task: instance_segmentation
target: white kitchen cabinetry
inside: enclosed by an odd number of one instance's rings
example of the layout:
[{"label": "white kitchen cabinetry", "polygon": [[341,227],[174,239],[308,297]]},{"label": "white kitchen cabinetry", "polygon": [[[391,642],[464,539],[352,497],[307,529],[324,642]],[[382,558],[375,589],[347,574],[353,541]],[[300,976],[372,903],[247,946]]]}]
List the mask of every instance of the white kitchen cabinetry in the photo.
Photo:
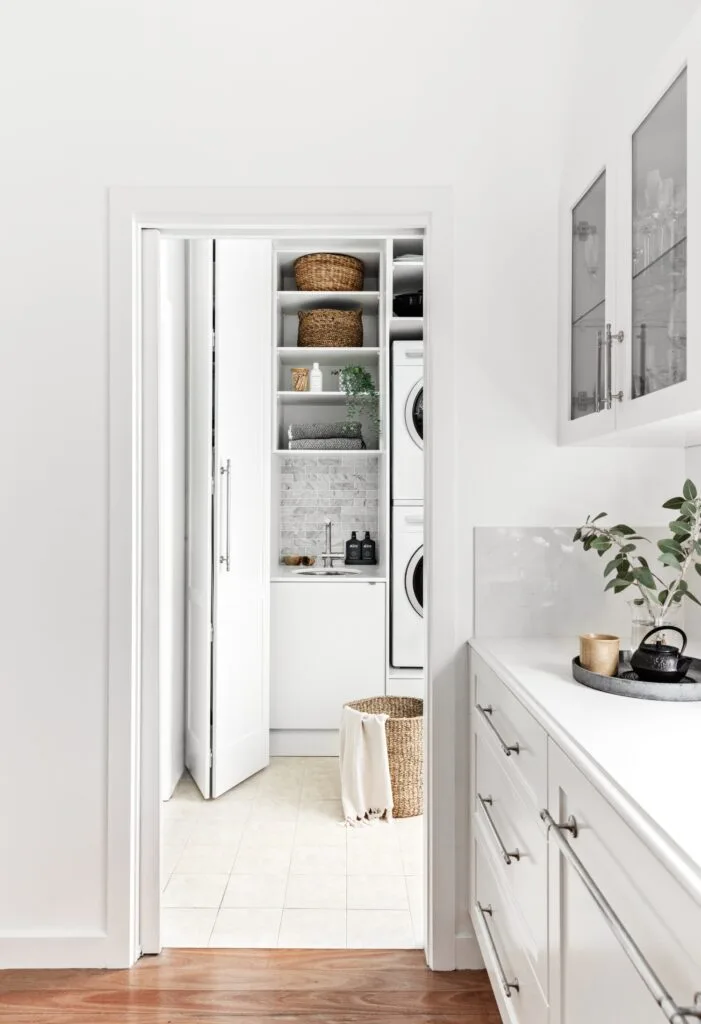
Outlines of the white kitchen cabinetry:
[{"label": "white kitchen cabinetry", "polygon": [[528,708],[490,666],[471,651],[472,821],[470,908],[475,931],[504,1021],[516,1024],[620,1024],[623,1020],[644,1024],[684,1024],[700,1018],[701,992],[701,904],[651,845],[644,832],[637,832],[611,803],[600,772],[589,779],[553,738],[545,727],[537,703]]},{"label": "white kitchen cabinetry", "polygon": [[[599,152],[589,152],[587,165],[567,170],[563,189],[560,347],[561,391],[560,443],[686,443],[701,436],[701,290],[693,285],[701,280],[701,261],[693,242],[701,233],[701,140],[693,129],[701,121],[701,19],[699,15],[655,69],[640,76],[621,97],[610,123],[601,135]],[[687,253],[687,235],[693,241]]]},{"label": "white kitchen cabinetry", "polygon": [[343,704],[351,700],[384,694],[385,687],[385,583],[340,579],[329,581],[286,581],[271,584],[271,729],[276,730],[339,730]]}]

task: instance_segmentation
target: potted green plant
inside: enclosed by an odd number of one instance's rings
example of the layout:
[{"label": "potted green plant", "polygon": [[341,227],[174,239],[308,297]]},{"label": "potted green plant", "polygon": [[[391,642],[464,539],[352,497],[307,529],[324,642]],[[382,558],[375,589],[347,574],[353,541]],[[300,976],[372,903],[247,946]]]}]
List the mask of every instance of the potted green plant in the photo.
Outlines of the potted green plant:
[{"label": "potted green plant", "polygon": [[647,625],[667,625],[672,612],[685,598],[697,604],[701,604],[690,588],[687,577],[692,568],[701,576],[701,499],[694,483],[687,479],[683,487],[681,496],[671,498],[663,504],[663,508],[678,511],[679,515],[669,523],[669,536],[657,542],[657,561],[665,567],[663,579],[644,556],[638,553],[638,542],[652,543],[626,524],[609,526],[602,523],[608,513],[588,516],[584,524],[576,529],[573,540],[582,544],[585,550],[596,551],[602,559],[607,553],[613,555],[604,567],[604,576],[607,580],[605,588],[619,594],[632,588],[638,593],[632,604],[640,610],[645,609],[648,616]]},{"label": "potted green plant", "polygon": [[332,372],[339,377],[340,390],[346,394],[346,412],[348,421],[357,421],[361,415],[366,414],[379,435],[380,429],[379,394],[376,388],[374,380],[368,369],[355,365],[349,365]]}]

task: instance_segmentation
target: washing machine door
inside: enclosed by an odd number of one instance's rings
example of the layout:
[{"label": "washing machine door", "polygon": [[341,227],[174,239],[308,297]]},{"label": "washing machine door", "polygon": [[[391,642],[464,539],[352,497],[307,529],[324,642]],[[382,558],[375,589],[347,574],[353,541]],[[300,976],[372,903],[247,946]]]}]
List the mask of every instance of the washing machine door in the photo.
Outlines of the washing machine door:
[{"label": "washing machine door", "polygon": [[423,377],[414,384],[409,393],[405,406],[405,420],[408,433],[410,438],[418,448],[423,449],[424,445],[423,438]]},{"label": "washing machine door", "polygon": [[405,574],[405,587],[407,596],[411,606],[418,615],[423,617],[423,547],[422,544],[413,554],[409,560]]}]

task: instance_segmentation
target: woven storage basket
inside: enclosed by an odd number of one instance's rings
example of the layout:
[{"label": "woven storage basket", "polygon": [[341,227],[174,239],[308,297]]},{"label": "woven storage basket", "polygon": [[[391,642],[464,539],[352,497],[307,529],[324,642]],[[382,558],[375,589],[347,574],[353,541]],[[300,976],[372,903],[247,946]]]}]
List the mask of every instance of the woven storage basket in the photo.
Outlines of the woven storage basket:
[{"label": "woven storage basket", "polygon": [[347,706],[357,711],[372,714],[386,714],[390,716],[386,723],[387,748],[394,806],[393,817],[400,818],[416,816],[423,813],[423,699],[393,696],[383,696],[349,702]]},{"label": "woven storage basket", "polygon": [[304,291],[358,291],[363,289],[364,277],[364,264],[362,260],[346,255],[331,253],[313,253],[297,258],[294,263],[295,281],[298,289]]},{"label": "woven storage basket", "polygon": [[350,347],[363,346],[363,336],[362,310],[325,309],[299,310],[298,315],[299,319],[298,342],[299,347]]}]

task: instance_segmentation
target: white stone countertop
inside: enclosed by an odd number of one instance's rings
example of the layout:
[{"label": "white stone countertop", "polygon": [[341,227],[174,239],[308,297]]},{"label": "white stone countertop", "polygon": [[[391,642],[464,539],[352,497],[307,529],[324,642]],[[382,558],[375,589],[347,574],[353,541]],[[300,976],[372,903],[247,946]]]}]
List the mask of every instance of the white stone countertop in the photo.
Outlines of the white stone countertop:
[{"label": "white stone countertop", "polygon": [[[280,564],[272,569],[271,582],[337,583],[364,582],[372,581],[377,582],[386,582],[386,577],[381,571],[381,566],[361,566],[345,567],[342,563],[337,561],[335,565],[336,568],[349,568],[360,569],[359,573],[346,576],[306,575],[299,574],[297,570],[305,567],[291,567]],[[315,565],[309,568],[317,569],[322,568],[321,559],[318,559]]]},{"label": "white stone countertop", "polygon": [[[701,904],[701,702],[663,702],[622,697],[593,690],[576,682],[571,676],[571,660],[578,652],[578,638],[480,638],[471,640],[469,644],[543,726],[548,733],[695,898]],[[701,653],[690,645],[692,656]]]}]

